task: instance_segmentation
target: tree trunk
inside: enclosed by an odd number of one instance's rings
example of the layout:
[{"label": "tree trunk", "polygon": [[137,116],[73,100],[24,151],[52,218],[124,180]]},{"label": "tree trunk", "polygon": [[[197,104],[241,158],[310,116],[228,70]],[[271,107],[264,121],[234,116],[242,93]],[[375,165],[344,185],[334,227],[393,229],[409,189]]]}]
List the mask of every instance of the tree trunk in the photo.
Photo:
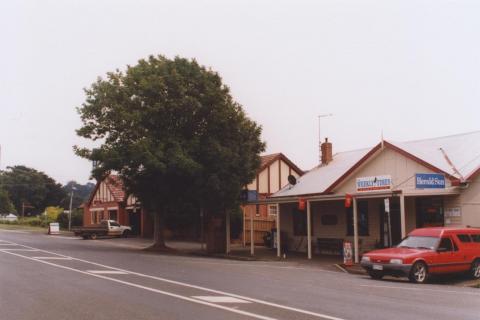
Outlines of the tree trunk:
[{"label": "tree trunk", "polygon": [[153,247],[158,248],[166,248],[164,236],[164,229],[163,212],[157,209],[154,215],[154,242]]}]

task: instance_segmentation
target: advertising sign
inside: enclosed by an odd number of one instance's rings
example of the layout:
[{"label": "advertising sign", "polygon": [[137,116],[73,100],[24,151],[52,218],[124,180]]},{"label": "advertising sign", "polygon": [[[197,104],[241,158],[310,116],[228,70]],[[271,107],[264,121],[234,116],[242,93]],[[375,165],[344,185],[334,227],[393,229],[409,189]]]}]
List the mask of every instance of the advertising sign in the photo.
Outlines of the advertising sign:
[{"label": "advertising sign", "polygon": [[356,184],[357,192],[382,191],[385,190],[391,190],[392,184],[392,180],[390,175],[380,175],[382,176],[361,177],[356,179]]},{"label": "advertising sign", "polygon": [[345,208],[349,208],[351,207],[353,198],[351,194],[346,194],[345,197]]},{"label": "advertising sign", "polygon": [[419,173],[415,174],[415,184],[417,189],[444,189],[445,187],[445,179],[444,175],[440,174],[426,174]]},{"label": "advertising sign", "polygon": [[353,253],[352,246],[351,242],[347,241],[344,241],[343,245],[343,249],[344,265],[347,266],[352,266],[353,264]]},{"label": "advertising sign", "polygon": [[56,234],[60,234],[59,225],[59,223],[50,223],[49,226],[48,234],[52,235]]},{"label": "advertising sign", "polygon": [[384,201],[385,212],[390,212],[390,203],[389,198],[385,198]]}]

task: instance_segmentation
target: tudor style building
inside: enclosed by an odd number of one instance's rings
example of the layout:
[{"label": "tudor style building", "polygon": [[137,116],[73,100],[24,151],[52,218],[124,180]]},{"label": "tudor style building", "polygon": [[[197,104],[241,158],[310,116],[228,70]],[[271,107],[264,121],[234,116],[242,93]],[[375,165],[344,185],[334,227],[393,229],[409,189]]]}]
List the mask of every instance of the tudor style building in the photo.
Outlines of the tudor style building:
[{"label": "tudor style building", "polygon": [[142,209],[136,198],[130,195],[127,198],[122,180],[118,176],[111,174],[101,181],[98,181],[87,203],[84,204],[84,212],[83,225],[86,226],[100,223],[101,220],[116,220],[123,225],[128,225],[132,227],[132,235],[138,235],[144,237],[151,237],[153,234],[153,225],[151,217]]},{"label": "tudor style building", "polygon": [[[440,138],[403,142],[381,141],[372,148],[336,153],[332,154],[332,144],[327,141],[322,144],[322,163],[298,179],[296,186],[284,188],[259,203],[276,206],[279,213],[276,222],[277,229],[288,236],[280,237],[276,241],[287,238],[287,242],[277,246],[277,255],[281,254],[281,247],[306,252],[310,259],[314,253],[323,253],[326,240],[351,241],[353,245],[355,258],[357,262],[361,253],[377,247],[387,247],[395,244],[409,232],[418,227],[435,226],[463,226],[480,227],[480,131]],[[305,210],[299,210],[299,201],[305,204]]]}]

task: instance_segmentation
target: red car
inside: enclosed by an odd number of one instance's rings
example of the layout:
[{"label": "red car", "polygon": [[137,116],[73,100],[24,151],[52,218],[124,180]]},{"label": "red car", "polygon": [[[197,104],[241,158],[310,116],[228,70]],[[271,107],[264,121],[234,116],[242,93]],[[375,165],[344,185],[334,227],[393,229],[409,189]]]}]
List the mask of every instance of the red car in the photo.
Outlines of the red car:
[{"label": "red car", "polygon": [[474,228],[454,228],[437,227],[417,229],[413,231],[395,247],[371,251],[362,256],[361,265],[373,279],[381,279],[385,274],[399,277],[406,276],[411,281],[417,283],[425,283],[431,274],[439,274],[463,272],[469,272],[474,279],[480,279],[480,229]]}]

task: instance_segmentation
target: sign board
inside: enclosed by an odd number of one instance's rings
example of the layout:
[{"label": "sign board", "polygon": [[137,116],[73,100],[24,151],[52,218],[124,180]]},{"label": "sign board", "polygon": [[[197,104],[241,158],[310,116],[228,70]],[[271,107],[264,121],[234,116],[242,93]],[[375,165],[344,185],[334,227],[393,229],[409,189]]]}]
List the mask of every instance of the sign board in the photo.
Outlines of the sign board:
[{"label": "sign board", "polygon": [[258,199],[258,195],[257,191],[253,190],[242,190],[240,194],[240,201],[243,202],[248,202],[257,201]]},{"label": "sign board", "polygon": [[445,187],[445,176],[441,174],[426,174],[418,173],[416,174],[415,175],[415,183],[416,189],[444,189]]},{"label": "sign board", "polygon": [[390,203],[389,198],[385,198],[384,201],[385,212],[390,212]]},{"label": "sign board", "polygon": [[347,266],[352,266],[353,264],[353,253],[352,246],[351,242],[347,241],[344,241],[343,246],[343,251],[344,265]]},{"label": "sign board", "polygon": [[59,234],[60,234],[59,225],[59,223],[50,223],[49,225],[48,234],[52,235]]},{"label": "sign board", "polygon": [[382,191],[385,190],[391,190],[392,186],[392,180],[390,175],[379,175],[381,176],[361,177],[356,179],[356,186],[357,192]]}]

